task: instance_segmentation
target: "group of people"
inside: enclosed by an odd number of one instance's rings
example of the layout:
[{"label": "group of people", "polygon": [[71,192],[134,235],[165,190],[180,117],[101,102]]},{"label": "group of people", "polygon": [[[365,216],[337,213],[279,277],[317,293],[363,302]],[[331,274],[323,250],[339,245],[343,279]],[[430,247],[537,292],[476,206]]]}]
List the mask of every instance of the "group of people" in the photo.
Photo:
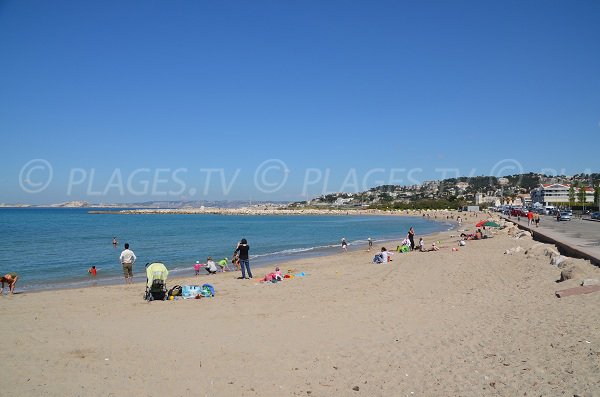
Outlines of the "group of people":
[{"label": "group of people", "polygon": [[537,213],[532,212],[534,211],[529,210],[527,214],[528,221],[528,225],[529,227],[533,224],[531,223],[535,223],[536,227],[539,227],[540,217],[541,216]]},{"label": "group of people", "polygon": [[[229,271],[231,270],[228,265],[228,258],[224,258],[216,263],[214,261],[210,255],[204,264],[200,263],[200,261],[196,261],[194,268],[196,276],[200,274],[200,269],[203,268],[207,271],[208,274],[212,275],[218,272],[217,264],[222,272]],[[239,259],[237,253],[235,253],[231,261],[233,263],[237,270],[239,270]]]},{"label": "group of people", "polygon": [[[397,246],[396,251],[399,252],[408,252],[416,249],[414,238],[415,240],[415,232],[414,227],[410,227],[405,239],[402,241],[401,245]],[[386,263],[392,260],[390,256],[394,253],[389,251],[384,247],[382,247],[380,252],[375,255],[372,262],[375,263]],[[419,242],[419,251],[426,251],[424,247],[424,242],[422,237]],[[373,243],[370,237],[368,240],[369,246],[368,250],[369,252],[372,248]],[[431,250],[438,250],[434,243]]]},{"label": "group of people", "polygon": [[[249,254],[250,246],[244,237],[237,245],[233,255],[232,262],[237,270],[241,270],[242,274],[241,279],[253,278],[249,261]],[[133,283],[133,266],[136,262],[137,258],[133,251],[129,248],[129,244],[125,242],[124,249],[120,255],[119,260],[122,266],[126,284]],[[224,258],[216,263],[211,256],[208,256],[206,263],[202,264],[197,260],[194,266],[195,274],[199,276],[201,268],[205,269],[209,275],[215,275],[218,271],[218,265],[222,272],[230,270],[228,266],[228,258]],[[88,271],[92,276],[96,276],[96,269],[94,265]]]}]

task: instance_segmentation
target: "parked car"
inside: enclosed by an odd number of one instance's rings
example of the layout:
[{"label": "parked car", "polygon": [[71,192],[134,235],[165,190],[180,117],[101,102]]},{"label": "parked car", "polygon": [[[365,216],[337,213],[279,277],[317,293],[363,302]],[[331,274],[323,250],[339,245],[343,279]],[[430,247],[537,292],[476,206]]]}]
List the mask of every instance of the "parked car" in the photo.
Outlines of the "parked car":
[{"label": "parked car", "polygon": [[570,221],[572,216],[568,211],[561,211],[558,220],[561,221]]},{"label": "parked car", "polygon": [[511,216],[516,217],[518,216],[523,217],[527,217],[527,212],[522,210],[523,209],[512,209],[511,212]]},{"label": "parked car", "polygon": [[595,213],[591,213],[591,219],[596,219],[600,220],[600,212],[593,212]]}]

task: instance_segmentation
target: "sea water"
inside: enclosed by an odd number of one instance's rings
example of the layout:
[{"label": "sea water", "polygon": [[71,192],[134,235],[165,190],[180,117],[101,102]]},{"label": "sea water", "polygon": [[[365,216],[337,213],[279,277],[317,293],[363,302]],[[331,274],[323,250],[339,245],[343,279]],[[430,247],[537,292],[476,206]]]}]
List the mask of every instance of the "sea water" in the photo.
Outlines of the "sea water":
[{"label": "sea water", "polygon": [[[240,216],[197,214],[154,214],[134,215],[112,214],[89,214],[89,209],[28,208],[2,208],[0,212],[0,273],[17,272],[19,276],[17,291],[80,287],[96,284],[123,283],[122,267],[118,259],[125,242],[129,243],[137,258],[134,268],[135,281],[145,280],[144,265],[149,262],[162,261],[170,271],[170,276],[194,275],[193,265],[197,259],[204,264],[208,255],[217,261],[226,257],[230,259],[237,243],[244,237],[250,245],[250,264],[254,268],[305,257],[317,257],[341,251],[340,244],[343,237],[349,244],[349,250],[363,249],[369,237],[373,239],[377,250],[385,241],[403,239],[412,225],[418,236],[451,229],[453,224],[445,220],[439,222],[417,217],[346,215],[308,215]],[[99,272],[94,281],[89,277],[88,270],[94,264]],[[118,245],[113,247],[112,238],[117,237]]]}]

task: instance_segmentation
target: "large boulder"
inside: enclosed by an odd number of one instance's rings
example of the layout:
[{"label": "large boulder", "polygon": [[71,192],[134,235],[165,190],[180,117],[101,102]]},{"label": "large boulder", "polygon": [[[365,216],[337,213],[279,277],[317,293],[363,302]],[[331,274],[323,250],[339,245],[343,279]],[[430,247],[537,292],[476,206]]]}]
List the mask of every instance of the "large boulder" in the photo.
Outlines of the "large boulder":
[{"label": "large boulder", "polygon": [[510,236],[516,236],[519,231],[520,230],[516,227],[514,226],[510,226],[505,230],[507,230],[507,234]]},{"label": "large boulder", "polygon": [[565,256],[558,254],[560,255],[555,255],[551,257],[550,264],[554,266],[556,266],[560,268],[563,263],[569,258]]},{"label": "large boulder", "polygon": [[583,286],[591,286],[600,285],[600,281],[599,279],[595,279],[587,278],[589,279],[584,279],[581,284]]},{"label": "large boulder", "polygon": [[560,255],[556,246],[549,244],[541,243],[537,243],[525,251],[525,253],[529,258],[534,257],[542,257],[547,256],[552,258],[552,257]]},{"label": "large boulder", "polygon": [[558,265],[562,269],[561,274],[560,281],[575,279],[579,279],[598,278],[600,274],[600,270],[591,264],[589,260],[580,259],[572,258],[567,258]]},{"label": "large boulder", "polygon": [[515,235],[515,239],[532,239],[532,234],[528,231],[520,231]]},{"label": "large boulder", "polygon": [[581,278],[585,276],[585,271],[579,266],[575,265],[571,265],[562,270],[559,282],[561,282],[572,279],[576,279]]}]

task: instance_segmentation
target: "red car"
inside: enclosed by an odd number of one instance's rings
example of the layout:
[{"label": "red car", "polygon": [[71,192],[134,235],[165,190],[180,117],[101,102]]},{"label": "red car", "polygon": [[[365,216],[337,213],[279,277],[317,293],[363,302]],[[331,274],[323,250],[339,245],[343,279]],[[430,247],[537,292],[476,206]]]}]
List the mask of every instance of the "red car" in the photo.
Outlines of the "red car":
[{"label": "red car", "polygon": [[527,212],[520,209],[512,209],[511,212],[511,216],[517,217],[519,216],[523,217],[527,217]]}]

